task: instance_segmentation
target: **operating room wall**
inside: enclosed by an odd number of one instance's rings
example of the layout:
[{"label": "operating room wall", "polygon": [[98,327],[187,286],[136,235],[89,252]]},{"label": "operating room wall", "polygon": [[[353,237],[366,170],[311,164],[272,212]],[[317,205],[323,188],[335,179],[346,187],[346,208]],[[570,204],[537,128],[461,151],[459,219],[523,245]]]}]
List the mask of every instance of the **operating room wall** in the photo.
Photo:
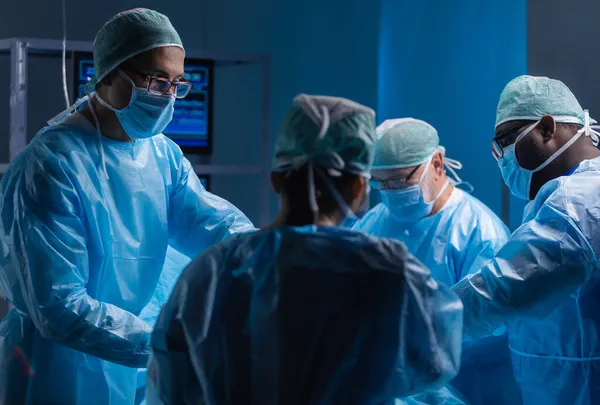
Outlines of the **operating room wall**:
[{"label": "operating room wall", "polygon": [[562,81],[573,91],[583,108],[590,110],[590,116],[600,121],[600,85],[599,74],[600,70],[598,17],[600,13],[600,2],[589,0],[528,0],[528,73],[532,75],[539,75],[551,77]]},{"label": "operating room wall", "polygon": [[[356,0],[311,0],[300,2],[270,0],[170,1],[147,0],[143,1],[105,0],[100,3],[67,0],[67,34],[70,39],[91,41],[103,22],[119,11],[141,6],[157,9],[170,17],[188,48],[267,53],[271,56],[270,127],[272,140],[294,94],[301,92],[346,96],[375,108],[377,99],[377,29],[379,14],[378,1],[367,3]],[[259,143],[261,119],[260,97],[262,92],[259,69],[233,67],[216,71],[214,163],[241,164],[258,163],[261,159]],[[0,38],[21,36],[58,39],[62,36],[61,15],[61,2],[57,0],[22,0],[18,2],[4,1],[0,15]],[[28,132],[30,137],[65,105],[61,91],[61,67],[59,58],[33,57],[29,67]],[[253,175],[212,177],[212,190],[235,203],[256,222],[259,216],[259,177]],[[8,100],[8,86],[0,86],[0,117],[6,128],[0,128],[0,160],[7,160]],[[0,76],[8,80],[10,70],[8,56],[0,55]],[[271,214],[275,212],[277,205],[276,197],[271,195]],[[36,10],[26,14],[22,10]]]},{"label": "operating room wall", "polygon": [[[437,0],[382,0],[381,35],[379,53],[379,78],[378,121],[395,117],[412,117],[428,121],[436,127],[440,135],[441,144],[446,148],[447,156],[461,161],[465,167],[459,173],[463,180],[474,186],[474,195],[488,205],[500,216],[502,212],[502,194],[503,184],[499,170],[491,154],[491,140],[494,135],[495,109],[501,90],[508,81],[517,75],[525,73],[527,64],[526,0],[510,0],[496,1],[464,0],[453,2]],[[513,228],[517,225],[511,220],[510,224]]]}]

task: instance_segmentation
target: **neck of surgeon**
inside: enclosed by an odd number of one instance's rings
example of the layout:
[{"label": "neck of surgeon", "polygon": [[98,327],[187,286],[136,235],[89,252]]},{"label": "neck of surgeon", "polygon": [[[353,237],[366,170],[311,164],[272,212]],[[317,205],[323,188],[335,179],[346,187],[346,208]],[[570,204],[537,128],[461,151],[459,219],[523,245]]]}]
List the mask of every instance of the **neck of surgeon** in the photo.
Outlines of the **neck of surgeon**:
[{"label": "neck of surgeon", "polygon": [[435,193],[436,195],[442,192],[438,199],[434,202],[431,213],[430,215],[434,215],[441,211],[449,199],[452,194],[454,187],[450,182],[444,190],[444,187],[449,180],[445,172],[441,176],[439,181],[435,185]]},{"label": "neck of surgeon", "polygon": [[369,197],[367,180],[360,176],[348,173],[342,173],[338,176],[331,176],[322,169],[319,174],[310,175],[308,170],[314,170],[306,166],[284,173],[271,173],[271,180],[274,190],[280,197],[280,209],[274,222],[268,227],[317,225],[322,226],[338,226],[348,215],[352,215],[368,206]]},{"label": "neck of surgeon", "polygon": [[338,226],[344,219],[344,214],[340,211],[329,213],[321,213],[310,211],[309,209],[297,210],[290,202],[288,198],[282,196],[281,205],[280,209],[274,221],[271,225],[272,228],[283,226],[304,226],[308,225],[327,226]]},{"label": "neck of surgeon", "polygon": [[[105,137],[122,142],[133,142],[133,140],[128,136],[114,112],[101,105],[94,97],[90,101],[92,104],[98,120],[100,133]],[[80,112],[95,128],[97,124],[89,104],[88,103]]]},{"label": "neck of surgeon", "polygon": [[565,175],[585,160],[595,159],[600,156],[600,151],[594,146],[590,137],[582,136],[579,139],[557,157],[553,162],[543,169],[535,173],[532,177],[530,193],[530,197],[534,199],[542,187],[547,183],[552,180]]}]

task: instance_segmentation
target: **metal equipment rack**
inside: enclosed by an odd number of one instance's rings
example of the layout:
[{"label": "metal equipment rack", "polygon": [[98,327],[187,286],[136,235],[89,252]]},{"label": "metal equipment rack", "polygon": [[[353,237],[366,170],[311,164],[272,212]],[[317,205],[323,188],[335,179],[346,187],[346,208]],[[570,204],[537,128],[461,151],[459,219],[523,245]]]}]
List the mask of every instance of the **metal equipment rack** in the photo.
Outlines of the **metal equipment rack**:
[{"label": "metal equipment rack", "polygon": [[[269,176],[270,168],[269,150],[270,140],[270,65],[269,56],[262,54],[245,54],[203,50],[186,49],[186,56],[192,58],[212,59],[215,63],[215,67],[247,65],[259,65],[261,69],[262,93],[261,97],[262,119],[260,162],[250,165],[227,165],[213,164],[209,157],[206,164],[194,164],[194,170],[199,174],[257,175],[261,177],[259,193],[261,202],[259,220],[261,226],[268,223],[270,214],[269,210],[270,192]],[[0,53],[9,53],[11,66],[10,83],[10,119],[9,142],[9,162],[0,163],[0,173],[5,173],[9,164],[27,144],[27,72],[28,54],[38,55],[42,54],[60,56],[63,48],[62,40],[23,38],[13,38],[9,39],[0,39]],[[80,41],[66,41],[66,48],[68,52],[75,51],[92,52],[92,42]]]}]

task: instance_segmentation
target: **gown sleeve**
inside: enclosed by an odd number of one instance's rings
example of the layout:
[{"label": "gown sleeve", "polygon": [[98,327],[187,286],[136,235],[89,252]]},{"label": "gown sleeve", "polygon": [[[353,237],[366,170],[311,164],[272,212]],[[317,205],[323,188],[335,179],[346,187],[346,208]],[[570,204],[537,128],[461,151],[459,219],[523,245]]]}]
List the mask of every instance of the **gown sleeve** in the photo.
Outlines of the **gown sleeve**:
[{"label": "gown sleeve", "polygon": [[96,300],[88,294],[86,287],[90,272],[90,263],[88,255],[86,230],[83,219],[82,198],[71,178],[69,168],[58,156],[40,151],[29,156],[29,161],[16,181],[3,191],[2,226],[10,247],[10,265],[2,270],[13,274],[18,292],[26,311],[43,337],[74,349],[108,361],[132,367],[145,366],[150,353],[150,326],[133,314],[114,305]]},{"label": "gown sleeve", "polygon": [[587,280],[591,273],[598,268],[598,261],[593,250],[583,234],[566,210],[566,205],[561,203],[563,199],[559,196],[543,204],[535,217],[518,228],[493,260],[479,271],[456,284],[453,288],[464,303],[464,327],[468,336],[477,337],[489,335],[498,327],[511,320],[521,317],[544,317]]},{"label": "gown sleeve", "polygon": [[248,218],[238,209],[234,205],[223,199],[206,191],[186,158],[183,156],[179,170],[180,175],[171,198],[169,213],[169,226],[170,244],[177,250],[187,256],[193,258],[210,246],[238,233],[253,231],[254,227]]}]

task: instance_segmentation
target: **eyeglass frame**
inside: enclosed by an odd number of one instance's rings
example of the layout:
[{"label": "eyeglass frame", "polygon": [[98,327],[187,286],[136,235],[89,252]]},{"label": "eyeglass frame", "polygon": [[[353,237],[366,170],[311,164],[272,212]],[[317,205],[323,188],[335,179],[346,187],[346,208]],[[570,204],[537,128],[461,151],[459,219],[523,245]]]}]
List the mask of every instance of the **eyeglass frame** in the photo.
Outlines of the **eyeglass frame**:
[{"label": "eyeglass frame", "polygon": [[[369,183],[372,188],[376,190],[381,190],[400,189],[408,187],[406,184],[416,173],[420,167],[421,167],[426,163],[421,163],[423,164],[418,165],[406,176],[402,178],[394,177],[383,180],[379,180],[372,178]],[[387,183],[397,182],[405,185],[401,188],[390,186],[386,186]]]},{"label": "eyeglass frame", "polygon": [[[177,96],[176,92],[173,94],[176,99],[183,99],[188,96],[191,91],[193,87],[193,83],[183,78],[176,81],[143,72],[133,68],[127,67],[125,69],[130,71],[138,76],[148,83],[147,86],[147,91],[151,94],[159,96],[163,96],[166,94],[175,86],[175,87],[181,84],[185,84],[189,85],[189,89],[185,95],[180,97]],[[169,82],[170,85],[165,92],[161,94],[149,89],[154,79],[160,82]]]},{"label": "eyeglass frame", "polygon": [[492,146],[492,155],[495,159],[497,161],[504,156],[504,149],[509,146],[515,143],[519,137],[528,127],[532,125],[536,121],[527,121],[527,122],[507,130],[496,136],[491,140]]}]

